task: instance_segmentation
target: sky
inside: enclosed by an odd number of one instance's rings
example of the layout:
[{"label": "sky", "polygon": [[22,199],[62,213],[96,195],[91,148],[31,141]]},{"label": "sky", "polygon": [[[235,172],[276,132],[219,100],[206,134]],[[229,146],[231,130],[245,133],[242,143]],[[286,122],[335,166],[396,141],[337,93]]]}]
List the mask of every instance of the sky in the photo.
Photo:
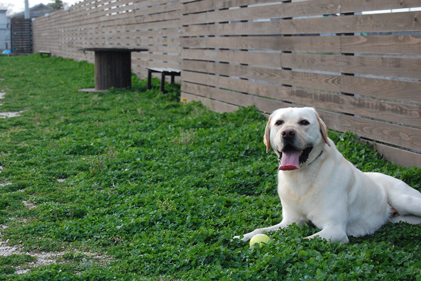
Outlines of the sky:
[{"label": "sky", "polygon": [[[9,15],[17,13],[24,11],[25,5],[25,0],[0,0],[0,8],[8,10],[7,15]],[[29,0],[29,6],[30,8],[41,3],[46,5],[47,4],[52,3],[55,1],[53,0]],[[81,0],[63,0],[63,3],[67,4],[70,6],[74,4],[83,1]]]}]

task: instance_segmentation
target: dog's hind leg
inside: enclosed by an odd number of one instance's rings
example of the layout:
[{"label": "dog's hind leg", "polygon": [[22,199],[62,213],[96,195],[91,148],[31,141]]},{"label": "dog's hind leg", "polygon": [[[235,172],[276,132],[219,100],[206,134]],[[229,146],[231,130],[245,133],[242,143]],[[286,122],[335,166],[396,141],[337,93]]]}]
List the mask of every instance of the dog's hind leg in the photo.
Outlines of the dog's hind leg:
[{"label": "dog's hind leg", "polygon": [[[401,221],[405,221],[405,217],[409,221],[416,221],[411,216],[421,217],[421,193],[417,190],[411,187],[402,181],[392,177],[378,173],[365,173],[377,183],[383,187],[386,192],[388,204],[397,211],[398,215],[397,218],[401,217]],[[390,221],[394,221],[392,217]]]},{"label": "dog's hind leg", "polygon": [[409,224],[421,224],[421,217],[415,216],[399,216],[391,218],[388,220],[393,223],[404,222],[408,223]]},{"label": "dog's hind leg", "polygon": [[406,194],[394,194],[394,196],[389,197],[388,200],[390,205],[397,211],[399,215],[398,217],[413,216],[421,217],[421,198]]},{"label": "dog's hind leg", "polygon": [[[411,216],[421,217],[421,193],[407,185],[407,184],[399,180],[394,179],[392,186],[391,184],[385,186],[388,198],[387,199],[389,204],[396,210],[400,217],[404,217]],[[413,219],[407,219],[413,221]]]}]

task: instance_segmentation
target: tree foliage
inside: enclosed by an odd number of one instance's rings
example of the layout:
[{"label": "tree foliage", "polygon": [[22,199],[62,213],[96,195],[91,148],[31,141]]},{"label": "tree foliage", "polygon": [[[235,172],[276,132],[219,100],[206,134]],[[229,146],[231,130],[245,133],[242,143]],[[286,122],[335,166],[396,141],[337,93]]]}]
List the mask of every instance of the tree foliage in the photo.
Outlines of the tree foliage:
[{"label": "tree foliage", "polygon": [[53,11],[59,10],[63,8],[64,6],[64,4],[62,0],[56,0],[53,2],[48,4],[48,6],[52,7]]}]

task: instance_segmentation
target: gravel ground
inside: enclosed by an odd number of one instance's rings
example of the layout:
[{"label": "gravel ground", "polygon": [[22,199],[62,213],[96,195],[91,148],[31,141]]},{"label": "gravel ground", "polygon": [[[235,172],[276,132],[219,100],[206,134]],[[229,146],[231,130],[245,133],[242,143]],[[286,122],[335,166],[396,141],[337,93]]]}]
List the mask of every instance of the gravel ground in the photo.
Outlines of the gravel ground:
[{"label": "gravel ground", "polygon": [[[46,253],[42,252],[40,253],[36,253],[22,252],[19,248],[10,246],[7,245],[8,240],[5,241],[0,241],[0,256],[20,255],[24,254],[29,255],[36,258],[36,261],[32,262],[30,262],[26,265],[31,268],[36,267],[42,265],[46,265],[54,263],[56,263],[57,259],[65,253]],[[23,269],[17,268],[17,271],[14,273],[21,274],[27,273],[31,270],[29,269]],[[6,226],[2,226],[3,229]]]}]

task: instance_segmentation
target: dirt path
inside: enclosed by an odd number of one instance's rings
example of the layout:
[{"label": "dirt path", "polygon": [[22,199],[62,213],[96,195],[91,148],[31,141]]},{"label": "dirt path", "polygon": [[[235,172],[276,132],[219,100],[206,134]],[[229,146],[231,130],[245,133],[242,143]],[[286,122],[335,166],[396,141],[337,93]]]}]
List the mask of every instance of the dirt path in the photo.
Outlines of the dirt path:
[{"label": "dirt path", "polygon": [[[19,248],[10,246],[7,245],[7,240],[5,241],[0,241],[0,256],[21,255],[29,255],[36,258],[35,262],[30,262],[25,265],[26,269],[21,269],[20,267],[16,267],[15,274],[22,274],[30,272],[30,269],[42,265],[48,265],[54,263],[56,263],[58,258],[62,256],[65,253],[38,253],[22,252]],[[0,227],[3,229],[8,227],[4,225]]]}]

